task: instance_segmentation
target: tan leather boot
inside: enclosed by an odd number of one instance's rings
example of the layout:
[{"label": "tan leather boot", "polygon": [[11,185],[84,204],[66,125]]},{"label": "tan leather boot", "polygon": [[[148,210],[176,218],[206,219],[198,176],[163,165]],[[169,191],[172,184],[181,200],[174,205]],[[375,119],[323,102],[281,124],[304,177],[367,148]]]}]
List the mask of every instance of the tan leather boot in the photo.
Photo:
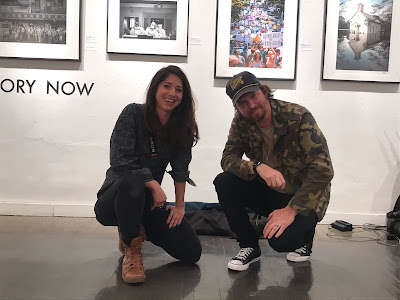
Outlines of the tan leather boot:
[{"label": "tan leather boot", "polygon": [[[126,245],[125,244],[122,240],[122,236],[119,228],[118,226],[119,240],[119,249],[121,253],[121,254],[125,254],[125,249]],[[139,237],[141,237],[143,242],[147,239],[144,227],[142,226],[144,225],[140,225]]]},{"label": "tan leather boot", "polygon": [[141,251],[142,245],[142,237],[135,237],[132,241],[129,247],[125,245],[125,255],[123,259],[122,266],[122,276],[123,280],[127,283],[140,283],[145,281],[146,276],[144,270]]}]

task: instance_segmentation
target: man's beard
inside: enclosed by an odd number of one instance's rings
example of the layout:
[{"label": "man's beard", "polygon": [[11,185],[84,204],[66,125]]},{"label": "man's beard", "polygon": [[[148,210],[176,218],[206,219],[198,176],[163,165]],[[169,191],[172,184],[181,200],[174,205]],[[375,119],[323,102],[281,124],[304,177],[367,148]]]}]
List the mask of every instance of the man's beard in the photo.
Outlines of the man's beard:
[{"label": "man's beard", "polygon": [[[261,106],[259,106],[255,108],[250,111],[249,112],[249,119],[257,123],[258,122],[262,121],[265,117],[266,115],[266,111],[265,107],[260,105]],[[253,112],[257,111],[258,109],[260,112],[257,116],[253,116]]]}]

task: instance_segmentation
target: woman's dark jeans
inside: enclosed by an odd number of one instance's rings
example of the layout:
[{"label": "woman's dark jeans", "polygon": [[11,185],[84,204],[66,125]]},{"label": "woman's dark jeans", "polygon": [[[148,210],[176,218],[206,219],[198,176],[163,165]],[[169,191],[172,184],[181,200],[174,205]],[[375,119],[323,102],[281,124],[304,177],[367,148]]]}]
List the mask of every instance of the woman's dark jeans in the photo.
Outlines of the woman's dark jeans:
[{"label": "woman's dark jeans", "polygon": [[130,245],[132,239],[139,235],[140,224],[143,224],[146,233],[147,239],[156,245],[162,248],[173,257],[186,263],[195,263],[200,259],[202,248],[197,235],[184,216],[184,218],[179,226],[170,229],[166,221],[170,212],[163,208],[157,208],[152,211],[150,209],[153,203],[151,192],[144,185],[144,179],[139,175],[135,174],[131,174],[123,177],[112,184],[98,199],[94,208],[97,220],[104,226],[119,226],[123,241],[126,245]]}]

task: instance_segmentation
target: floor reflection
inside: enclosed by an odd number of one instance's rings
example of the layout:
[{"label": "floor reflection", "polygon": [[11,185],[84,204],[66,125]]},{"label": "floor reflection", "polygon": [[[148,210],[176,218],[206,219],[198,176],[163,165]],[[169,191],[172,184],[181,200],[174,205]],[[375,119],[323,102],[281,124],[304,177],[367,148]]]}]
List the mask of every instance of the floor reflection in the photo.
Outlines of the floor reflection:
[{"label": "floor reflection", "polygon": [[[50,299],[54,300],[77,299],[117,300],[152,299],[202,299],[217,300],[221,299],[238,300],[248,299],[343,300],[380,299],[391,300],[400,299],[400,254],[398,241],[386,241],[384,245],[375,241],[359,242],[348,240],[348,234],[339,231],[335,232],[339,239],[329,238],[330,230],[328,226],[318,224],[311,261],[304,263],[287,263],[284,253],[276,253],[265,240],[261,242],[262,256],[261,261],[243,272],[228,272],[226,263],[237,254],[238,246],[236,240],[225,237],[208,236],[202,235],[200,239],[203,246],[203,254],[197,265],[188,266],[178,262],[159,247],[147,242],[142,249],[147,278],[145,283],[136,285],[123,283],[121,276],[121,255],[118,250],[118,239],[115,234],[115,228],[107,228],[99,225],[95,219],[84,218],[2,217],[0,220],[0,299],[18,300],[25,299]],[[370,237],[377,237],[372,232]],[[27,244],[30,251],[25,250]]]},{"label": "floor reflection", "polygon": [[400,274],[400,266],[399,262],[400,258],[400,253],[399,248],[397,245],[391,244],[391,246],[387,246],[386,248],[387,256],[387,265],[386,267],[389,272],[386,274],[389,274],[390,280],[388,280],[388,285],[387,287],[390,292],[397,298],[395,299],[400,299],[400,280],[399,282]]},{"label": "floor reflection", "polygon": [[[281,286],[278,280],[277,285],[271,285],[264,288],[260,288],[264,280],[263,275],[260,271],[260,262],[253,264],[248,270],[241,272],[229,271],[229,276],[235,279],[229,291],[226,299],[245,299],[249,298],[254,299],[285,299],[310,300],[309,293],[313,283],[313,278],[311,264],[309,261],[302,263],[287,263],[292,268],[293,272],[292,278],[287,286]],[[272,274],[263,274],[267,276],[274,276]]]},{"label": "floor reflection", "polygon": [[146,282],[139,284],[128,284],[124,282],[121,276],[122,266],[122,261],[123,257],[121,257],[114,275],[107,287],[100,291],[96,297],[95,300],[124,299],[182,299],[193,293],[201,278],[201,273],[198,265],[187,265],[180,262],[173,262],[151,269],[146,269]]}]

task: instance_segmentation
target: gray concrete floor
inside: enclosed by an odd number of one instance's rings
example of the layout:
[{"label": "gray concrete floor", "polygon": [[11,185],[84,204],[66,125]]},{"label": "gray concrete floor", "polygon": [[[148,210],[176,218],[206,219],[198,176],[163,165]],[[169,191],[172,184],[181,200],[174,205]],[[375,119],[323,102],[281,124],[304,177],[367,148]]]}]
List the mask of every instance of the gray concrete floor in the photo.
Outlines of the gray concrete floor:
[{"label": "gray concrete floor", "polygon": [[[244,272],[236,272],[228,271],[226,266],[229,259],[237,253],[238,247],[236,241],[226,237],[200,236],[203,247],[203,255],[196,266],[187,266],[178,262],[156,246],[146,241],[142,252],[147,278],[145,284],[135,285],[124,284],[121,277],[121,255],[118,249],[118,238],[116,229],[103,227],[93,218],[64,218],[0,216],[0,299],[153,299],[301,299],[344,299],[349,300],[364,299],[400,299],[400,248],[381,245],[374,241],[360,242],[334,239],[327,237],[328,226],[318,225],[311,262],[295,264],[287,262],[283,253],[277,253],[271,249],[266,241],[261,241],[262,259]],[[360,236],[353,233],[341,233],[334,231],[342,236],[353,237]],[[373,237],[373,233],[361,233]]]}]

